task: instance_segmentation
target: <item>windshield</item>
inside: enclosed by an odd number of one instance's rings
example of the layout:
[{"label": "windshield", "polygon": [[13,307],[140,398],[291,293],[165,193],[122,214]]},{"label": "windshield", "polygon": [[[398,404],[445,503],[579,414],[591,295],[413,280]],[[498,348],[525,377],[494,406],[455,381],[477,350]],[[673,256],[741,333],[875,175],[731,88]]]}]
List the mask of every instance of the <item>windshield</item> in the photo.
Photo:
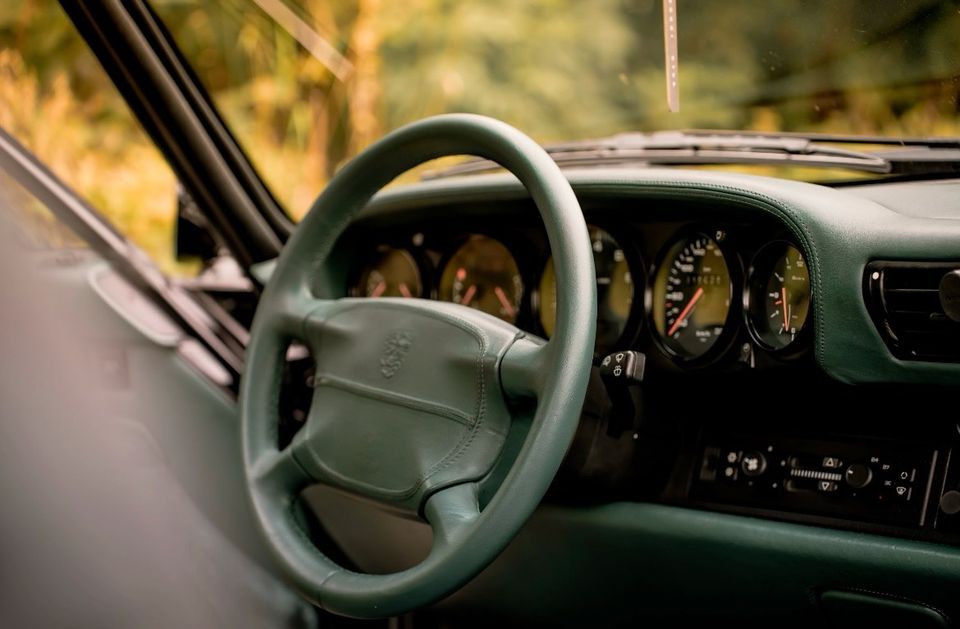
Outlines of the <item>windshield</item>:
[{"label": "windshield", "polygon": [[668,110],[664,65],[663,6],[661,0],[470,0],[340,1],[238,0],[154,0],[156,8],[261,174],[294,216],[302,214],[338,166],[388,131],[425,116],[455,111],[480,113],[503,119],[544,143],[595,138],[624,132],[690,128],[883,135],[890,136],[960,136],[960,3],[934,0],[793,0],[758,3],[754,0],[701,0],[678,3],[679,112]]}]

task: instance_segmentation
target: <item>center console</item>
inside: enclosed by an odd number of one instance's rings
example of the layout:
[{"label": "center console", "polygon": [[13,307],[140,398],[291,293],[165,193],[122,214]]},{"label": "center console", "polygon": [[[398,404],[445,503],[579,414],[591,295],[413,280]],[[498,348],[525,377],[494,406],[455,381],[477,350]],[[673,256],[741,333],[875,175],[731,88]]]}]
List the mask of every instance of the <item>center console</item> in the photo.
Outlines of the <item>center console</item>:
[{"label": "center console", "polygon": [[[795,369],[760,373],[749,370],[727,374],[691,374],[683,378],[648,380],[630,389],[632,397],[612,404],[612,410],[600,412],[587,403],[582,433],[594,436],[586,449],[575,443],[567,460],[592,473],[594,482],[584,485],[581,495],[596,496],[603,485],[595,481],[604,471],[625,469],[628,451],[633,472],[609,481],[611,499],[630,495],[632,499],[879,534],[960,545],[960,458],[953,452],[960,444],[960,421],[942,410],[956,406],[951,389],[916,385],[852,386],[838,383],[812,371]],[[636,422],[622,421],[616,408],[627,409]],[[595,415],[606,415],[607,423],[590,424]]]},{"label": "center console", "polygon": [[699,468],[690,491],[692,499],[734,505],[741,505],[794,513],[802,513],[914,528],[924,527],[940,451],[929,446],[867,441],[820,441],[785,438],[760,438],[743,435],[708,435],[701,451]]}]

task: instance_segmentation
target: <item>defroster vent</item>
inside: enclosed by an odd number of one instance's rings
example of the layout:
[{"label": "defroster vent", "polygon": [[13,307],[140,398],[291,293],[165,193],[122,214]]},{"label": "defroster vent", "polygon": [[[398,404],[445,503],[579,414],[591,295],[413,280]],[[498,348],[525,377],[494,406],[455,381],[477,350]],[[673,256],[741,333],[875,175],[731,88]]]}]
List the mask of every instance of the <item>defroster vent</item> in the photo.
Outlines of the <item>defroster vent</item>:
[{"label": "defroster vent", "polygon": [[[948,362],[960,362],[960,323],[947,315],[943,304],[947,302],[950,313],[955,314],[950,305],[953,296],[947,292],[950,282],[944,282],[945,276],[960,269],[960,262],[878,262],[867,264],[864,287],[868,308],[879,331],[893,354],[900,359]],[[946,294],[941,298],[941,283]]]}]

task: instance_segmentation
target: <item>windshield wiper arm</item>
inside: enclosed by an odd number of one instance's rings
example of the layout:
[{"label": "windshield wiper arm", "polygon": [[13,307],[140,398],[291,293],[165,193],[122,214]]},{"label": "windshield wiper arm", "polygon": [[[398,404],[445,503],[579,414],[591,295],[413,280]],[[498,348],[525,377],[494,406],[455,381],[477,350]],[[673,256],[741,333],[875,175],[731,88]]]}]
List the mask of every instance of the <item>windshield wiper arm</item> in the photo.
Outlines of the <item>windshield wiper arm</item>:
[{"label": "windshield wiper arm", "polygon": [[[960,139],[900,139],[858,136],[782,134],[724,131],[668,131],[651,133],[625,133],[597,140],[587,140],[549,145],[544,148],[561,167],[625,164],[649,166],[670,165],[766,164],[855,170],[885,175],[927,173],[960,173]],[[435,179],[498,170],[498,166],[489,160],[474,159],[440,170],[426,173],[423,179]],[[829,144],[864,144],[897,146],[899,150],[870,152],[837,147]]]},{"label": "windshield wiper arm", "polygon": [[687,135],[762,138],[772,138],[805,139],[821,144],[854,144],[885,146],[943,148],[960,149],[960,137],[935,137],[863,135],[828,133],[782,132],[771,132],[703,129],[687,129],[679,132]]}]

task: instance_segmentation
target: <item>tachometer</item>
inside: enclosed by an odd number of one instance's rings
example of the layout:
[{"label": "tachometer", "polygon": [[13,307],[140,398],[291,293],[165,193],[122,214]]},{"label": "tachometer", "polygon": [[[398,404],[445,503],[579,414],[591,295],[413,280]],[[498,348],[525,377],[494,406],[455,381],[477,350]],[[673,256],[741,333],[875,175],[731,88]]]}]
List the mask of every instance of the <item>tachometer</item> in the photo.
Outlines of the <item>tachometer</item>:
[{"label": "tachometer", "polygon": [[[593,250],[597,281],[598,318],[597,323],[596,346],[600,352],[614,348],[623,335],[630,317],[634,294],[634,279],[624,251],[609,233],[597,227],[589,226],[589,234]],[[545,267],[539,283],[538,297],[540,322],[544,332],[548,337],[553,335],[556,322],[556,306],[557,290],[554,266],[552,256]]]},{"label": "tachometer", "polygon": [[701,233],[678,241],[669,247],[658,268],[652,288],[651,305],[654,330],[666,352],[686,360],[702,357],[717,343],[727,324],[733,290],[733,283],[726,259],[717,241]]},{"label": "tachometer", "polygon": [[387,247],[382,247],[377,252],[375,257],[361,272],[352,292],[355,296],[374,297],[420,297],[423,293],[423,286],[418,265],[411,254],[406,250]]},{"label": "tachometer", "polygon": [[757,253],[751,266],[747,303],[749,327],[756,341],[766,348],[772,350],[781,350],[792,344],[805,325],[809,313],[810,301],[809,272],[801,252],[794,246],[786,242],[780,241],[768,244]]},{"label": "tachometer", "polygon": [[515,322],[520,308],[524,287],[518,266],[514,258],[503,244],[491,238],[477,235],[470,238],[447,262],[442,273],[439,286],[439,299],[474,308],[498,317],[510,323]]}]

